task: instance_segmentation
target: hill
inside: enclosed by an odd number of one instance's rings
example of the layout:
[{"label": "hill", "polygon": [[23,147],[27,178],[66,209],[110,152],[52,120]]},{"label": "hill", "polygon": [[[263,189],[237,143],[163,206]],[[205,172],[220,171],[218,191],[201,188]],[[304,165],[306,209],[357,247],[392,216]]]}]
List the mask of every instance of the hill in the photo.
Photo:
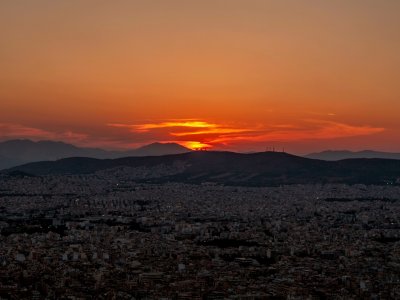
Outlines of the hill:
[{"label": "hill", "polygon": [[[111,173],[118,169],[127,168],[126,177],[134,170],[152,168],[152,173],[162,175],[150,177],[146,175],[141,178],[147,182],[176,182],[199,183],[210,182],[229,185],[248,185],[255,186],[314,183],[345,183],[352,184],[356,183],[373,184],[392,184],[400,182],[400,160],[372,159],[356,159],[336,161],[329,161],[315,160],[296,156],[285,153],[267,152],[248,154],[244,154],[229,152],[192,152],[188,153],[164,156],[142,157],[132,157],[102,160],[86,158],[72,158],[64,159],[53,162],[41,162],[27,164],[7,171],[17,171],[35,175],[86,174],[107,170]],[[162,172],[156,172],[157,168],[164,170],[170,168],[170,173]]]},{"label": "hill", "polygon": [[122,152],[123,156],[159,156],[171,154],[178,154],[190,152],[191,150],[176,143],[160,143],[156,142],[156,143],[149,144],[136,149]]}]

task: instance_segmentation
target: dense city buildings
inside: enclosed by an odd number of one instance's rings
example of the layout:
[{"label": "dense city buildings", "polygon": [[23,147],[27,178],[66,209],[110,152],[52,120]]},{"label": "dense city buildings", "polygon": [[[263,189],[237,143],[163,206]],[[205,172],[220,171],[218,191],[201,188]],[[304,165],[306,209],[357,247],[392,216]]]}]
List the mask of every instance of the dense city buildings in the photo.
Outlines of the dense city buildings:
[{"label": "dense city buildings", "polygon": [[330,185],[296,185],[272,187],[233,187],[208,183],[193,185],[178,183],[152,184],[136,182],[123,169],[87,175],[30,177],[16,174],[0,177],[0,299],[400,299],[400,186]]}]

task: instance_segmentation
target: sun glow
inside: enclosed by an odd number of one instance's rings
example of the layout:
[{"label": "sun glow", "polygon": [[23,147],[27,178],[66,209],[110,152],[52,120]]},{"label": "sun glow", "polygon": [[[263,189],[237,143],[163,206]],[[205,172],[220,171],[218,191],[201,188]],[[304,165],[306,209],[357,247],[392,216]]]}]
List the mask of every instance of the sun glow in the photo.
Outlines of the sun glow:
[{"label": "sun glow", "polygon": [[181,143],[184,146],[192,150],[197,150],[195,151],[202,150],[206,150],[212,147],[211,145],[204,143],[196,141],[188,141]]}]

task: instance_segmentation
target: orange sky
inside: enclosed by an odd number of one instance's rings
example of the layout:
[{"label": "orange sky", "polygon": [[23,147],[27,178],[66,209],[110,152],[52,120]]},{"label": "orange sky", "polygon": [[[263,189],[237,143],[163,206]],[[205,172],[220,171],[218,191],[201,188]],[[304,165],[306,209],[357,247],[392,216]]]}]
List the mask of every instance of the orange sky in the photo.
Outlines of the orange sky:
[{"label": "orange sky", "polygon": [[34,0],[0,1],[0,139],[23,138],[61,140],[83,146],[96,146],[116,149],[133,147],[152,142],[178,142],[193,148],[202,147],[240,151],[255,151],[274,146],[296,154],[326,149],[369,149],[400,151],[400,8],[399,0],[343,0],[331,1],[309,0],[192,0],[119,0],[115,1],[95,0]]}]

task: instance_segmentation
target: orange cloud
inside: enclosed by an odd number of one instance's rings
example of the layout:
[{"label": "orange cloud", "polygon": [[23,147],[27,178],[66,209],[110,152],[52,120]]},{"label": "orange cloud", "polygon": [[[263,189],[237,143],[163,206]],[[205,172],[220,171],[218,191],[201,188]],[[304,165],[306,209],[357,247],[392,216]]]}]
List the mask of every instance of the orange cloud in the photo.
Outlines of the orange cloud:
[{"label": "orange cloud", "polygon": [[278,127],[267,129],[263,132],[258,134],[227,136],[221,136],[213,141],[213,143],[224,143],[244,141],[256,141],[260,142],[265,141],[282,141],[287,142],[291,141],[308,140],[331,139],[348,137],[369,135],[384,132],[385,128],[366,126],[355,126],[337,122],[310,120],[305,125],[296,127],[288,128],[286,130],[282,130]]},{"label": "orange cloud", "polygon": [[213,128],[215,129],[210,129],[198,131],[185,132],[181,132],[179,133],[175,132],[169,133],[174,136],[181,137],[195,135],[201,135],[220,134],[232,134],[237,133],[252,132],[248,129],[244,129],[226,128]]},{"label": "orange cloud", "polygon": [[168,128],[182,127],[187,128],[215,128],[218,126],[215,124],[209,123],[204,121],[188,120],[186,121],[172,121],[157,123],[148,123],[136,125],[116,124],[108,124],[109,126],[118,127],[126,127],[131,128],[132,131],[141,132],[146,132],[153,129]]}]

